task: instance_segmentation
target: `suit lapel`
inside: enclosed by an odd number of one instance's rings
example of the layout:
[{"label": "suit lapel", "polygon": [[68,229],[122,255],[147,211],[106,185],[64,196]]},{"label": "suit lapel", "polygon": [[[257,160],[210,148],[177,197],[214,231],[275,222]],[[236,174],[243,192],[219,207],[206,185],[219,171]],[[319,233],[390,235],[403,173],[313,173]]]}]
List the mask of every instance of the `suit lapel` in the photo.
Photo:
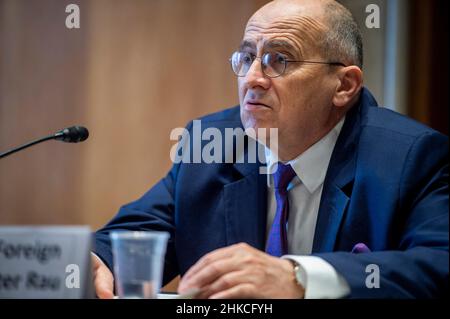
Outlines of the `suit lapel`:
[{"label": "suit lapel", "polygon": [[346,172],[344,173],[333,181],[324,184],[324,188],[322,193],[322,197],[318,215],[312,252],[329,252],[333,251],[344,214],[349,203],[350,195],[344,190],[346,185],[350,185],[349,183],[353,180],[354,174],[354,162],[352,161],[347,162]]},{"label": "suit lapel", "polygon": [[360,102],[351,109],[347,114],[346,120],[333,152],[330,163],[324,183],[319,211],[316,226],[312,252],[329,252],[333,251],[339,234],[346,210],[349,205],[356,168],[357,145],[361,129],[362,115],[370,103],[376,105],[376,101],[370,96],[367,90],[363,89]]},{"label": "suit lapel", "polygon": [[224,186],[224,201],[226,217],[226,225],[227,245],[230,245],[241,242],[245,242],[254,247],[260,249],[264,249],[265,245],[266,222],[267,208],[267,192],[266,175],[259,174],[259,168],[261,164],[236,163],[232,166],[240,177],[235,181]]}]

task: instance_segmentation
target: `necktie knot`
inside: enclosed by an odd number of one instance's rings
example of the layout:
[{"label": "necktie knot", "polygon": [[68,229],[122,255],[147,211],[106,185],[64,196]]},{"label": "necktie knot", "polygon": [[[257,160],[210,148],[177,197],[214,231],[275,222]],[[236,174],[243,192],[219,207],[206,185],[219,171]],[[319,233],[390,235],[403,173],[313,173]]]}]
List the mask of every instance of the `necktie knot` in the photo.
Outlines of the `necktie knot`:
[{"label": "necktie knot", "polygon": [[281,163],[276,164],[278,165],[277,171],[273,174],[274,180],[274,186],[276,190],[282,192],[286,192],[289,184],[296,175],[295,171],[294,170],[291,165],[285,165]]}]

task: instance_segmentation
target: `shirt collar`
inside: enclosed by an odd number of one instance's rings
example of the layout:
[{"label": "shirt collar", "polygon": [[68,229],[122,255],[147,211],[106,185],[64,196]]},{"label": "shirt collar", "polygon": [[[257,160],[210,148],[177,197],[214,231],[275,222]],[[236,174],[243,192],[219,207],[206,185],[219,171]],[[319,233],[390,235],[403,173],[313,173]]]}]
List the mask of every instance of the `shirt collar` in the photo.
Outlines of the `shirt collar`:
[{"label": "shirt collar", "polygon": [[[331,157],[336,143],[345,121],[345,115],[338,124],[325,136],[296,158],[284,164],[290,164],[294,170],[297,176],[311,194],[315,192],[319,186],[323,184]],[[279,161],[275,155],[266,146],[265,151],[266,161],[269,173],[271,172],[275,164]],[[272,186],[272,175],[267,175],[268,188]]]}]

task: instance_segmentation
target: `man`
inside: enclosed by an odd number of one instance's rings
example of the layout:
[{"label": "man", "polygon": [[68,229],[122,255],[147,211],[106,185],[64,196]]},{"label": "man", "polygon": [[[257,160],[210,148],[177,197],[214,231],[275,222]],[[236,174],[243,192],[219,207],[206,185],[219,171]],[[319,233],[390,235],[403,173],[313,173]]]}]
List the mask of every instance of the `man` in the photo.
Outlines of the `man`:
[{"label": "man", "polygon": [[222,131],[226,128],[278,128],[278,159],[270,145],[266,150],[269,168],[278,165],[278,170],[268,177],[259,174],[258,165],[247,163],[221,164],[175,164],[169,174],[139,200],[123,207],[112,221],[96,233],[95,286],[99,297],[113,297],[112,261],[108,233],[116,229],[145,230],[164,230],[171,234],[165,261],[164,283],[181,274],[180,293],[198,289],[200,298],[383,298],[438,297],[448,293],[448,138],[422,125],[393,112],[377,107],[376,102],[367,89],[363,88],[361,37],[351,14],[339,4],[333,1],[281,0],[269,3],[254,14],[248,22],[239,51],[232,55],[231,63],[238,78],[240,107],[202,118],[202,128],[214,127]]}]

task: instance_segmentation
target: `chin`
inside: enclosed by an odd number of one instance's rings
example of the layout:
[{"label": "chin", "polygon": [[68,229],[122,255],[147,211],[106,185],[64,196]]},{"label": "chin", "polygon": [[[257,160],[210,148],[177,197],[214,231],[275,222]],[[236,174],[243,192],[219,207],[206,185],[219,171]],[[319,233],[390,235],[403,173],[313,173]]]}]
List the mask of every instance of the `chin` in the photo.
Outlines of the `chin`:
[{"label": "chin", "polygon": [[273,125],[273,121],[272,121],[265,116],[264,117],[253,114],[245,111],[241,112],[241,119],[244,129],[253,129],[257,131],[259,129],[268,129],[274,127]]},{"label": "chin", "polygon": [[[242,117],[242,122],[243,126],[246,131],[247,134],[252,137],[257,139],[264,144],[268,143],[267,142],[266,138],[268,138],[272,132],[269,130],[275,126],[271,125],[269,121],[265,121],[256,119],[252,117],[246,118],[247,117]],[[258,134],[262,132],[262,134]],[[255,136],[252,135],[255,134]]]},{"label": "chin", "polygon": [[252,129],[256,131],[261,128],[264,128],[264,125],[258,120],[252,117],[245,116],[241,116],[242,126],[243,124],[244,129]]}]

